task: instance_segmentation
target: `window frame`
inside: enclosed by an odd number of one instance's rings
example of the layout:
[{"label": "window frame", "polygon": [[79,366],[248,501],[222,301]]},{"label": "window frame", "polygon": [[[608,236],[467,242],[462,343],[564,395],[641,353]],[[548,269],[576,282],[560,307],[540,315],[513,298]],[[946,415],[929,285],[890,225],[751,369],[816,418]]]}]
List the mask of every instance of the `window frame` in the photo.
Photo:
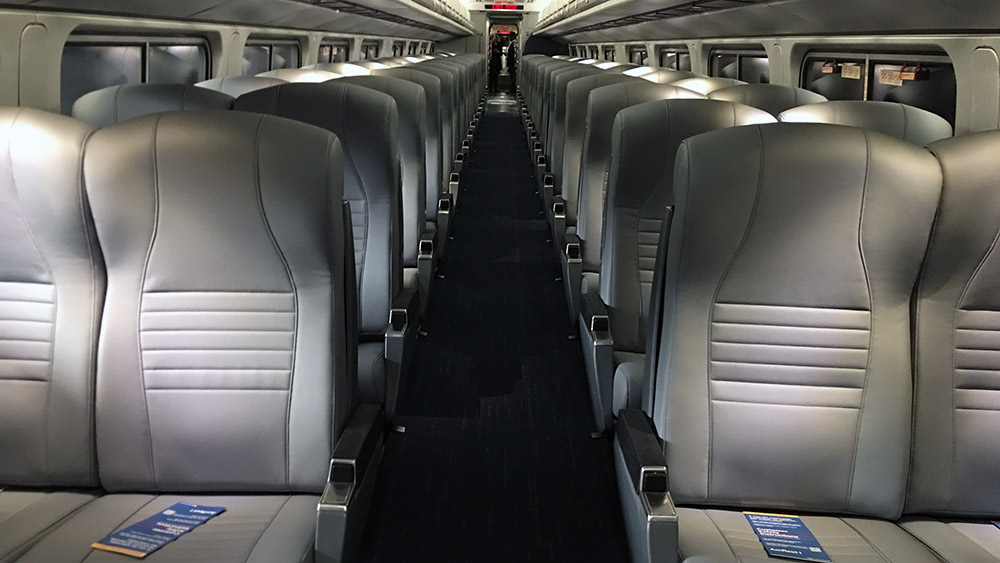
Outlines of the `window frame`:
[{"label": "window frame", "polygon": [[[151,47],[194,46],[202,47],[205,67],[205,80],[212,77],[212,55],[210,43],[206,37],[186,35],[140,35],[132,34],[124,35],[102,34],[79,34],[71,33],[63,44],[63,51],[68,47],[142,47],[140,75],[142,83],[148,83],[150,52]],[[60,53],[60,62],[63,57]]]},{"label": "window frame", "polygon": [[[346,39],[325,39],[321,41],[317,58],[317,62],[321,64],[327,63],[338,62],[332,60],[334,57],[334,49],[342,49],[345,54],[344,62],[348,61],[350,54],[350,42]],[[325,46],[331,48],[329,60],[322,60],[322,50]]]},{"label": "window frame", "polygon": [[[380,55],[381,41],[373,39],[362,39],[360,47],[361,60],[371,60],[379,58]],[[374,47],[374,57],[368,57],[368,48]]]},{"label": "window frame", "polygon": [[250,36],[244,44],[244,50],[248,47],[267,47],[268,57],[268,68],[266,72],[277,70],[273,67],[274,55],[273,49],[275,45],[288,46],[294,46],[296,51],[297,60],[294,66],[282,68],[300,68],[302,64],[302,41],[295,39],[269,37],[265,36],[261,37]]},{"label": "window frame", "polygon": [[863,61],[862,66],[863,100],[867,101],[874,85],[874,67],[878,64],[925,64],[932,67],[949,66],[954,70],[954,64],[950,57],[942,51],[938,52],[918,52],[904,53],[895,49],[883,51],[867,51],[848,49],[842,50],[832,49],[813,49],[807,51],[803,56],[800,67],[799,87],[807,89],[808,67],[811,63],[819,61],[838,63],[842,61],[847,62]]},{"label": "window frame", "polygon": [[[604,61],[615,62],[616,54],[616,48],[612,45],[601,46],[601,54]],[[610,59],[608,57],[610,53]]]},{"label": "window frame", "polygon": [[[685,55],[689,57],[689,67],[690,65],[690,50],[687,46],[669,45],[664,45],[657,48],[657,63],[660,69],[661,68],[672,70],[685,70],[679,68],[678,60],[681,55]],[[669,55],[671,54],[675,55],[674,66],[664,65],[664,55]]]},{"label": "window frame", "polygon": [[722,46],[714,47],[710,50],[708,58],[708,75],[716,78],[718,75],[714,73],[714,69],[716,57],[725,56],[736,56],[736,63],[737,75],[734,79],[745,81],[743,77],[743,60],[746,58],[762,58],[769,61],[769,56],[763,46],[747,45],[743,46]]},{"label": "window frame", "polygon": [[[641,66],[645,66],[648,59],[648,48],[644,45],[631,45],[627,47],[628,59],[630,64],[636,64]],[[636,62],[633,57],[635,53],[642,53],[641,58],[641,62]]]},{"label": "window frame", "polygon": [[60,53],[60,83],[59,87],[60,107],[60,112],[64,111],[62,98],[65,85],[62,80],[62,63],[67,47],[140,47],[140,77],[139,84],[149,83],[149,73],[150,53],[152,48],[157,47],[190,46],[199,47],[202,54],[205,72],[200,81],[207,80],[213,77],[213,58],[210,41],[205,36],[186,34],[156,34],[144,35],[132,33],[124,34],[80,32],[70,34],[63,44]]}]

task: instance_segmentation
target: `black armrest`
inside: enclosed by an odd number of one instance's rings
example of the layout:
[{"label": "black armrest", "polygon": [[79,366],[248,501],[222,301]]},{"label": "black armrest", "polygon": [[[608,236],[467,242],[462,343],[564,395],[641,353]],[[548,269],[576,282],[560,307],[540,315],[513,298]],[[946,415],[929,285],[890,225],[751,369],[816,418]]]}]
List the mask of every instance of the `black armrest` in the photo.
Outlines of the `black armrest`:
[{"label": "black armrest", "polygon": [[622,409],[618,414],[616,432],[629,476],[637,493],[667,493],[669,489],[668,471],[662,447],[651,421],[642,410],[634,409]]},{"label": "black armrest", "polygon": [[430,259],[434,257],[435,253],[435,249],[437,242],[437,230],[425,230],[421,235],[418,244],[418,259]]},{"label": "black armrest", "polygon": [[403,333],[407,331],[410,325],[416,321],[419,308],[419,299],[418,292],[413,288],[402,288],[393,301],[389,315],[389,325],[386,332],[386,336],[390,336],[394,333]]},{"label": "black armrest", "polygon": [[598,294],[592,293],[581,295],[581,315],[588,330],[594,335],[595,341],[599,341],[607,340],[609,344],[612,339],[610,331],[610,317],[606,306]]},{"label": "black armrest", "polygon": [[[347,485],[357,485],[366,472],[386,426],[384,414],[380,406],[368,404],[361,404],[336,443],[331,460],[328,480],[328,484]],[[327,503],[327,490],[324,494],[321,504]]]},{"label": "black armrest", "polygon": [[317,507],[315,538],[316,561],[351,561],[356,558],[369,508],[377,474],[381,462],[386,422],[382,409],[376,405],[361,404],[335,445],[330,464],[328,479]]}]

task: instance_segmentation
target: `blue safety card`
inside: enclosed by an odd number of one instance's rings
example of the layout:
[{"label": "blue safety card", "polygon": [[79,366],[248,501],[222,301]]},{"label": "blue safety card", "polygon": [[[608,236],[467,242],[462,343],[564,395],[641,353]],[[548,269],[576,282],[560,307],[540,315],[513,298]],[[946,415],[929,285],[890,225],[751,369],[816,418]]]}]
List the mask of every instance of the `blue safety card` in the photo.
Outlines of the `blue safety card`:
[{"label": "blue safety card", "polygon": [[815,537],[798,516],[750,512],[744,514],[769,556],[813,562],[831,562],[830,558]]},{"label": "blue safety card", "polygon": [[177,503],[157,514],[118,531],[91,545],[92,548],[143,558],[167,544],[196,528],[217,515],[225,511],[225,507],[200,506],[184,503]]}]

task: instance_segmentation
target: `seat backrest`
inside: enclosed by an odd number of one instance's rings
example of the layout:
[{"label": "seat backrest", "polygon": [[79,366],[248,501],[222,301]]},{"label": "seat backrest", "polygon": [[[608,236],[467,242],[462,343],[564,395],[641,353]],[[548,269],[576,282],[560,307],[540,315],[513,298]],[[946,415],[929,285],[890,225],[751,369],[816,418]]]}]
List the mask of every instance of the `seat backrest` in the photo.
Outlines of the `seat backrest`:
[{"label": "seat backrest", "polygon": [[411,68],[397,68],[372,71],[374,76],[384,76],[407,80],[423,87],[426,101],[424,119],[425,138],[426,206],[426,220],[436,220],[438,197],[446,188],[442,174],[444,169],[450,169],[450,160],[442,149],[444,124],[443,117],[443,104],[441,80],[437,76]]},{"label": "seat backrest", "polygon": [[187,84],[126,84],[104,88],[81,96],[72,106],[72,117],[98,127],[103,127],[148,114],[176,110],[222,110],[232,108],[233,97],[220,92]]},{"label": "seat backrest", "polygon": [[621,110],[614,120],[611,137],[612,155],[609,166],[603,236],[601,243],[600,296],[609,308],[612,334],[616,350],[643,353],[646,345],[645,326],[649,317],[650,293],[661,224],[666,206],[674,204],[674,166],[680,144],[686,139],[702,133],[730,127],[776,122],[770,114],[746,105],[700,99],[664,99],[635,105]]},{"label": "seat backrest", "polygon": [[401,69],[379,69],[372,72],[386,72],[391,71],[395,73],[410,72],[422,73],[438,79],[440,83],[441,93],[441,102],[440,106],[441,116],[441,133],[442,189],[444,189],[452,168],[452,164],[458,150],[455,145],[456,129],[458,125],[457,98],[457,72],[420,63]]},{"label": "seat backrest", "polygon": [[1000,486],[996,477],[1000,443],[997,422],[998,403],[995,380],[1000,339],[1000,259],[995,245],[1000,224],[1000,193],[996,190],[1000,176],[997,155],[1000,148],[1000,132],[989,131],[936,142],[930,148],[942,165],[944,185],[940,206],[917,290],[915,329],[915,396],[914,443],[906,512],[964,516],[994,521],[1000,513],[997,503]]},{"label": "seat backrest", "polygon": [[338,80],[321,84],[286,84],[245,94],[236,100],[233,109],[276,115],[315,125],[332,132],[341,140],[345,160],[344,198],[351,206],[360,321],[359,330],[362,337],[381,338],[386,328],[392,299],[400,292],[402,273],[402,227],[400,175],[398,144],[398,113],[394,99],[386,94]]},{"label": "seat backrest", "polygon": [[467,123],[465,115],[466,78],[461,65],[448,59],[437,59],[423,62],[410,66],[415,70],[431,72],[440,77],[442,73],[448,73],[450,77],[452,101],[451,114],[452,122],[450,142],[453,150],[449,153],[449,170],[452,162],[460,148],[466,132]]},{"label": "seat backrest", "polygon": [[321,63],[304,68],[331,72],[345,77],[350,76],[362,76],[372,74],[372,70],[354,63],[342,62],[332,62],[330,63]]},{"label": "seat backrest", "polygon": [[259,76],[226,76],[224,77],[216,78],[197,83],[196,86],[221,92],[234,98],[248,92],[284,83],[287,81],[276,78],[271,78]]},{"label": "seat backrest", "polygon": [[952,136],[952,126],[943,118],[925,110],[893,102],[860,101],[854,100],[838,100],[797,107],[781,113],[778,118],[783,122],[824,123],[846,125],[860,127],[899,138],[918,145],[923,145]]},{"label": "seat backrest", "polygon": [[288,82],[297,83],[318,83],[342,77],[338,73],[329,72],[324,70],[283,68],[284,69],[277,69],[261,73],[255,76],[275,78]]},{"label": "seat backrest", "polygon": [[354,64],[370,70],[383,69],[387,69],[392,67],[375,60],[361,60],[359,61],[352,61],[352,64]]},{"label": "seat backrest", "polygon": [[426,97],[422,86],[406,80],[384,76],[354,76],[341,79],[348,84],[353,84],[387,94],[393,98],[396,103],[399,118],[398,127],[398,138],[403,226],[403,267],[416,267],[419,242],[425,228],[427,211],[426,162],[425,146],[427,133],[425,126],[427,111]]},{"label": "seat backrest", "polygon": [[667,69],[656,69],[651,72],[633,73],[625,72],[627,74],[636,76],[650,82],[666,84],[675,83],[681,80],[700,77],[702,75],[689,71],[683,71]]},{"label": "seat backrest", "polygon": [[814,92],[797,87],[775,84],[745,84],[716,90],[708,94],[709,99],[741,103],[764,110],[776,116],[789,109],[803,105],[819,103],[828,101],[825,97]]},{"label": "seat backrest", "polygon": [[261,492],[265,491],[320,492],[325,484],[333,440],[339,436],[354,405],[352,379],[347,372],[350,333],[346,310],[350,291],[342,205],[342,158],[338,138],[318,128],[275,117],[233,112],[174,112],[144,117],[96,132],[87,146],[83,169],[98,236],[107,266],[108,288],[97,354],[96,433],[102,486],[109,491]]},{"label": "seat backrest", "polygon": [[902,508],[909,456],[911,411],[910,302],[940,193],[941,169],[929,152],[896,139],[854,128],[812,124],[774,124],[726,129],[689,138],[679,149],[675,174],[675,210],[665,260],[655,378],[644,399],[665,444],[672,494],[677,503],[737,506],[897,518]]},{"label": "seat backrest", "polygon": [[736,79],[717,77],[693,77],[671,82],[676,86],[695,91],[707,96],[713,91],[738,85],[747,84],[744,82]]},{"label": "seat backrest", "polygon": [[554,110],[554,100],[551,95],[554,89],[554,78],[557,72],[564,69],[586,69],[597,70],[600,74],[600,70],[593,67],[560,61],[560,65],[549,65],[542,68],[542,74],[539,91],[539,107],[540,109],[538,126],[544,142],[547,146],[550,141],[548,137],[549,131],[549,126]]},{"label": "seat backrest", "polygon": [[548,125],[546,152],[551,156],[550,170],[558,174],[562,173],[563,151],[565,143],[567,123],[567,89],[572,80],[586,76],[590,76],[604,72],[593,67],[581,66],[577,68],[572,67],[556,71],[553,75],[553,83],[549,103],[551,108],[551,115]]},{"label": "seat backrest", "polygon": [[615,63],[614,65],[603,69],[611,73],[624,73],[627,71],[635,69],[640,67],[640,65],[629,63]]},{"label": "seat backrest", "polygon": [[82,171],[83,147],[93,128],[67,117],[24,108],[0,108],[0,339],[0,450],[0,484],[11,486],[96,486],[97,478],[92,414],[97,334],[105,290],[105,274],[84,190]]},{"label": "seat backrest", "polygon": [[568,83],[565,94],[566,111],[560,169],[552,168],[559,171],[559,179],[560,192],[566,203],[566,221],[568,225],[574,225],[576,221],[577,196],[580,174],[580,164],[583,147],[582,143],[586,132],[586,116],[588,95],[595,89],[614,84],[637,82],[635,78],[617,74],[599,72],[580,77]]},{"label": "seat backrest", "polygon": [[577,183],[564,186],[567,201],[572,200],[573,204],[567,204],[568,224],[572,213],[572,220],[577,226],[576,234],[584,243],[581,256],[583,272],[598,272],[601,260],[601,245],[604,216],[604,202],[608,168],[611,160],[613,123],[618,112],[628,107],[655,100],[685,98],[704,98],[701,94],[667,84],[652,83],[640,80],[631,80],[626,82],[594,88],[574,103],[579,104],[584,113],[577,113],[571,118],[584,124],[583,128],[576,128],[572,140],[566,142],[568,146],[580,144],[579,156],[576,162],[567,162],[568,166],[576,167],[578,178]]}]

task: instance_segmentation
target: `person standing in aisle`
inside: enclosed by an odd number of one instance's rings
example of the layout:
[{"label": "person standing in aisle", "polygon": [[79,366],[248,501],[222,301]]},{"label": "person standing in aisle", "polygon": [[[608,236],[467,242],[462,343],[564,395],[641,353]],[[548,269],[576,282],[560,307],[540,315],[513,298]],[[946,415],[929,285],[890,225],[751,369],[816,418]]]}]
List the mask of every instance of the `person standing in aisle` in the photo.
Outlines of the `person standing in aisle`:
[{"label": "person standing in aisle", "polygon": [[509,92],[512,94],[516,93],[517,89],[516,76],[518,60],[517,59],[517,46],[518,44],[516,36],[512,35],[507,49],[506,56],[507,70],[510,80],[510,85]]},{"label": "person standing in aisle", "polygon": [[492,94],[497,92],[498,81],[502,63],[502,46],[498,37],[494,37],[490,43],[489,78],[489,89]]}]

